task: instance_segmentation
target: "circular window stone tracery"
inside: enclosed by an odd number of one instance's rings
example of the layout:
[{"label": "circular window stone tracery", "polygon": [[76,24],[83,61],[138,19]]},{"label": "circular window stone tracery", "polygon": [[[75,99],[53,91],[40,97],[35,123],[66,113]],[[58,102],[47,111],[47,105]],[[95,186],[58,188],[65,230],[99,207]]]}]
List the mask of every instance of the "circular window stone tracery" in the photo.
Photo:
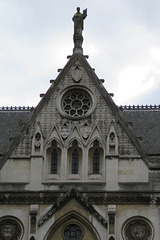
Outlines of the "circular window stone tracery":
[{"label": "circular window stone tracery", "polygon": [[77,120],[85,118],[92,114],[96,107],[97,101],[95,95],[92,91],[92,90],[88,88],[81,85],[72,85],[62,90],[57,97],[57,100],[56,105],[59,112],[63,117],[68,118],[73,120]]},{"label": "circular window stone tracery", "polygon": [[69,224],[64,230],[64,236],[65,240],[80,240],[82,236],[82,229],[76,224]]},{"label": "circular window stone tracery", "polygon": [[63,100],[62,106],[66,114],[73,117],[78,117],[82,116],[86,114],[90,108],[91,104],[91,100],[88,94],[85,92],[81,90],[78,90],[74,91],[69,91],[65,96]]}]

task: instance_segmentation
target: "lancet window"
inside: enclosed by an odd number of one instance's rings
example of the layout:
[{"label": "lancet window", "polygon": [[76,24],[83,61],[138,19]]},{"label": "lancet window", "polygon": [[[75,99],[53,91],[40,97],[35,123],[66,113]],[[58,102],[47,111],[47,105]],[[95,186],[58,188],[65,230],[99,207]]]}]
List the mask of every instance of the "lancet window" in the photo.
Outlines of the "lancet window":
[{"label": "lancet window", "polygon": [[103,161],[103,154],[104,154],[102,146],[101,148],[101,143],[97,140],[95,140],[91,145],[89,151],[89,175],[101,175],[103,171],[102,169]]},{"label": "lancet window", "polygon": [[69,178],[72,178],[72,180],[75,176],[76,180],[78,177],[79,179],[81,174],[82,158],[82,150],[77,140],[73,140],[72,144],[71,142],[69,149],[68,147],[68,155],[67,153],[68,159],[68,165],[67,163],[68,169]]},{"label": "lancet window", "polygon": [[54,175],[58,175],[60,171],[60,167],[61,153],[61,149],[60,149],[56,140],[53,140],[50,145],[48,149],[47,150],[48,165],[49,167],[49,174]]},{"label": "lancet window", "polygon": [[96,148],[93,153],[93,174],[99,174],[99,172],[100,168],[99,170],[100,164],[100,154],[98,149]]},{"label": "lancet window", "polygon": [[75,148],[72,154],[72,174],[78,174],[78,167],[79,157],[78,150]]},{"label": "lancet window", "polygon": [[51,174],[57,174],[58,159],[58,154],[56,149],[54,148],[52,152],[51,159]]}]

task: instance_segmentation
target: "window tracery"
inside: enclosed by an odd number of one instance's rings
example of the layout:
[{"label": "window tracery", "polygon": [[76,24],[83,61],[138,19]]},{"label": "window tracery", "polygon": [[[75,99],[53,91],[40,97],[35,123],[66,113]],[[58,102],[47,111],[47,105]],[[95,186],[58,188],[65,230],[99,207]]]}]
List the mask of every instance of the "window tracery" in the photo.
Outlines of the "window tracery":
[{"label": "window tracery", "polygon": [[89,95],[85,92],[81,90],[72,90],[67,93],[62,102],[63,108],[66,114],[70,116],[77,117],[82,116],[87,113],[90,108],[91,104],[91,101]]},{"label": "window tracery", "polygon": [[82,119],[87,117],[93,112],[95,108],[97,103],[96,98],[94,95],[94,94],[91,89],[88,88],[81,85],[76,85],[78,84],[74,85],[73,85],[66,88],[60,93],[57,99],[57,108],[59,112],[63,117],[71,119]]},{"label": "window tracery", "polygon": [[65,228],[64,232],[64,236],[65,240],[80,240],[82,235],[82,229],[76,224],[70,224]]}]

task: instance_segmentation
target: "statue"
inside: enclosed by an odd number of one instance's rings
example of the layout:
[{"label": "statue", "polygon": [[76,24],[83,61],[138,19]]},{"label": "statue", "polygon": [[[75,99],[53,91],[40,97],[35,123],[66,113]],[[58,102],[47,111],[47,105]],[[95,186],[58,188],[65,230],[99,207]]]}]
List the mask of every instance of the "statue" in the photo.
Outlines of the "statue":
[{"label": "statue", "polygon": [[86,18],[87,14],[87,9],[83,10],[83,15],[81,12],[80,14],[80,9],[81,8],[77,7],[77,13],[75,13],[72,19],[74,22],[74,36],[82,36],[83,24],[83,20]]},{"label": "statue", "polygon": [[74,23],[74,35],[73,37],[75,46],[74,49],[74,53],[83,53],[82,46],[83,39],[82,35],[83,25],[83,20],[86,18],[87,14],[87,9],[83,10],[83,15],[81,12],[80,14],[80,9],[81,8],[77,7],[77,11],[74,15],[72,19]]}]

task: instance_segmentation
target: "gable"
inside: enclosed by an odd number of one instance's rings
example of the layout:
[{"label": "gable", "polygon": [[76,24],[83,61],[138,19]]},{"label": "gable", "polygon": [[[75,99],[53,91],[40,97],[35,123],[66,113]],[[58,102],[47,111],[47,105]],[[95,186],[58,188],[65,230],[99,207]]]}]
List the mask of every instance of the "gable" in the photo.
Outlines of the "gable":
[{"label": "gable", "polygon": [[[135,136],[127,126],[120,112],[105,89],[93,70],[82,55],[74,54],[59,75],[35,109],[32,116],[26,125],[25,130],[21,136],[20,142],[17,141],[12,148],[12,157],[30,157],[31,140],[35,131],[37,121],[41,123],[42,133],[46,140],[54,124],[59,129],[67,122],[72,130],[75,125],[80,129],[80,125],[84,125],[86,120],[88,121],[88,127],[93,129],[97,124],[103,136],[103,141],[105,141],[109,132],[112,121],[113,123],[119,139],[119,155],[134,155],[146,158]],[[62,101],[67,101],[69,97],[73,97],[70,93],[75,91],[76,94],[83,94],[83,99],[78,99],[79,95],[76,95],[77,100],[74,102],[82,104],[81,109],[77,112],[73,113],[74,109],[65,110],[64,108],[71,107],[70,105],[62,106]],[[84,104],[86,100],[88,103]],[[83,135],[82,137],[85,141]]]},{"label": "gable", "polygon": [[[57,213],[58,214],[57,219],[61,217],[69,212],[73,211],[78,213],[79,212],[89,220],[90,217],[88,216],[90,215],[91,215],[96,218],[98,222],[99,222],[104,226],[102,227],[107,228],[107,223],[106,219],[99,214],[92,204],[90,204],[88,200],[80,193],[72,189],[72,190],[63,195],[63,197],[61,198],[56,202],[54,204],[43,216],[41,216],[38,222],[38,227],[40,227],[42,226]],[[86,213],[86,211],[90,214],[89,215]],[[65,207],[67,207],[63,210],[61,210]],[[70,201],[72,201],[71,205],[70,202]]]}]

